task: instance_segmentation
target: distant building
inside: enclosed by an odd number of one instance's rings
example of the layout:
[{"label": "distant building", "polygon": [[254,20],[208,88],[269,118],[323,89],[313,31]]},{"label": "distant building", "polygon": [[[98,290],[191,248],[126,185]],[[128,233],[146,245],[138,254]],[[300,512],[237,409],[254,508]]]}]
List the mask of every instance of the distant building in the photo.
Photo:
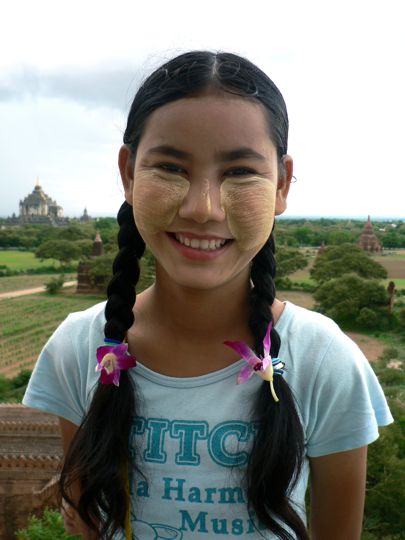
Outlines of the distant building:
[{"label": "distant building", "polygon": [[[76,293],[84,293],[86,294],[94,292],[100,292],[100,285],[93,281],[90,271],[91,267],[90,260],[81,260],[78,265],[77,276],[77,286]],[[93,243],[92,249],[92,253],[91,258],[98,257],[104,255],[104,248],[102,240],[100,235],[98,231],[97,231],[95,239]]]},{"label": "distant building", "polygon": [[360,236],[358,242],[358,246],[364,250],[370,253],[381,253],[382,249],[382,245],[375,234],[372,225],[370,216],[368,216],[368,219]]},{"label": "distant building", "polygon": [[92,221],[92,218],[88,215],[87,208],[84,208],[84,210],[83,215],[78,219],[82,222],[88,222]]},{"label": "distant building", "polygon": [[60,224],[66,220],[63,214],[63,208],[57,204],[58,203],[46,194],[39,183],[38,177],[36,183],[34,190],[19,203],[19,223],[39,223]]},{"label": "distant building", "polygon": [[[13,215],[5,220],[6,225],[17,226],[27,224],[46,224],[58,226],[68,225],[71,220],[69,217],[64,217],[64,212],[62,207],[57,202],[44,192],[37,178],[34,190],[19,202],[19,214],[17,217],[14,212]],[[87,208],[84,208],[83,215],[78,219],[82,223],[92,222],[93,218],[88,215]]]},{"label": "distant building", "polygon": [[56,417],[24,406],[20,404],[0,404],[0,539],[5,540],[13,540],[18,529],[26,527],[30,514],[41,514],[46,507],[58,507],[57,488],[58,474],[61,464],[63,451],[58,421]]}]

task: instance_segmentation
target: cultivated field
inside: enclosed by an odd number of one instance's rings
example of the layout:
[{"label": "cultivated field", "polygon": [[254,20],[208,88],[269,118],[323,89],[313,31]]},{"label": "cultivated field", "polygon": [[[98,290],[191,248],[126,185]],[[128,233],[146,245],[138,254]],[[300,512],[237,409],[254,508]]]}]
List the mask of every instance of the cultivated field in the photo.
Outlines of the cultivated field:
[{"label": "cultivated field", "polygon": [[36,258],[34,253],[25,251],[7,250],[0,250],[0,265],[5,265],[11,270],[21,270],[34,269],[44,267],[48,267],[52,266],[57,267],[59,266],[59,262],[53,259],[49,259],[42,261],[40,259]]},{"label": "cultivated field", "polygon": [[70,312],[83,310],[102,300],[102,297],[73,294],[69,292],[56,295],[39,294],[0,300],[0,374],[10,377],[15,376],[22,368],[31,369],[34,365],[40,351],[47,340],[59,324]]},{"label": "cultivated field", "polygon": [[[47,340],[59,324],[70,312],[84,309],[102,300],[102,297],[93,296],[77,295],[69,291],[53,296],[45,294],[30,295],[13,299],[0,299],[0,373],[8,377],[14,376],[23,368],[32,368],[40,351]],[[385,266],[389,275],[389,280],[394,280],[398,288],[405,288],[405,250],[399,250],[380,256],[374,256],[376,260]],[[47,275],[38,275],[26,276],[22,275],[5,278],[0,278],[0,293],[8,291],[34,287],[46,283],[53,276]],[[349,333],[371,361],[376,360],[381,354],[384,348],[389,345],[378,339],[360,334]],[[33,263],[40,264],[33,254],[21,252],[8,252],[2,251],[0,255],[0,263],[8,266],[13,259],[15,265],[20,264],[20,268],[32,267]],[[308,293],[297,291],[279,291],[278,296],[281,300],[288,300],[307,308],[313,308],[313,297]],[[297,272],[290,277],[295,281],[300,282],[308,282],[310,265],[305,269]],[[311,251],[310,266],[313,262],[315,251]],[[4,257],[7,253],[11,257],[6,261]]]}]

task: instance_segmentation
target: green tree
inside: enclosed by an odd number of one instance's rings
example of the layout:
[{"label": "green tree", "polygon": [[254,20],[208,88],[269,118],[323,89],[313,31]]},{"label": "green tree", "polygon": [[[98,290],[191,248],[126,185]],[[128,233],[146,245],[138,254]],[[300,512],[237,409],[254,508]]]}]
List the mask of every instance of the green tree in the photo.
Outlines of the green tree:
[{"label": "green tree", "polygon": [[94,236],[93,230],[89,231],[85,226],[74,225],[72,224],[67,227],[61,228],[59,233],[58,238],[65,240],[73,241],[85,239],[89,239],[92,236]]},{"label": "green tree", "polygon": [[81,252],[81,256],[86,258],[91,256],[93,247],[93,241],[89,239],[80,239],[75,242],[75,243],[79,248]]},{"label": "green tree", "polygon": [[28,527],[26,529],[18,531],[16,535],[17,540],[74,540],[80,537],[69,535],[65,532],[62,517],[60,513],[52,510],[46,509],[42,517],[43,518],[31,517]]},{"label": "green tree", "polygon": [[344,230],[333,230],[328,234],[327,239],[327,243],[330,245],[339,245],[347,243],[353,243],[355,238],[355,236],[352,232]]},{"label": "green tree", "polygon": [[55,259],[59,261],[62,266],[70,262],[70,261],[79,259],[81,252],[80,247],[74,242],[67,240],[49,240],[40,245],[35,252],[35,257],[42,259]]},{"label": "green tree", "polygon": [[116,253],[106,253],[104,255],[92,258],[88,262],[90,266],[90,276],[93,284],[101,290],[105,290],[112,276],[112,266]]},{"label": "green tree", "polygon": [[383,279],[387,277],[387,273],[384,267],[369,257],[367,253],[355,245],[347,244],[343,244],[338,246],[328,246],[323,253],[318,255],[310,272],[311,278],[321,284],[331,279],[339,277],[349,273],[355,273],[359,276],[366,279],[372,278],[379,279]]},{"label": "green tree", "polygon": [[[353,321],[357,319],[363,308],[367,308],[377,313],[381,307],[385,306],[388,300],[385,288],[377,280],[365,279],[355,274],[346,274],[340,277],[332,279],[320,285],[314,294],[318,309],[335,320],[340,322]],[[371,318],[369,312],[363,313],[363,317]]]},{"label": "green tree", "polygon": [[53,295],[59,293],[63,287],[64,281],[64,276],[63,274],[58,277],[53,278],[48,282],[46,284],[46,290],[48,293]]},{"label": "green tree", "polygon": [[287,287],[291,283],[287,276],[292,273],[307,266],[308,262],[307,258],[300,250],[281,246],[276,248],[276,256],[275,256],[277,265],[276,278],[276,287]]}]

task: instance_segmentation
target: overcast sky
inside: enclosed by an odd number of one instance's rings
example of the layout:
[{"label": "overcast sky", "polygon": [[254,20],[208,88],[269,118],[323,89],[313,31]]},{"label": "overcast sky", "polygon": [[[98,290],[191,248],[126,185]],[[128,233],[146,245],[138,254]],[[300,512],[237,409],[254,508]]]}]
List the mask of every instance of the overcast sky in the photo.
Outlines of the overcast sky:
[{"label": "overcast sky", "polygon": [[290,119],[290,153],[294,159],[297,181],[292,187],[286,216],[381,216],[405,218],[404,128],[405,124],[405,59],[404,0],[276,0],[253,1],[203,0],[108,1],[98,0],[5,0],[2,5],[0,27],[0,217],[18,213],[19,200],[32,191],[38,177],[45,192],[57,201],[67,216],[80,216],[85,206],[91,216],[114,215],[123,199],[117,167],[117,153],[120,146],[128,109],[140,80],[162,62],[183,51],[198,48],[232,51],[246,56],[267,72],[280,88],[286,100]]}]

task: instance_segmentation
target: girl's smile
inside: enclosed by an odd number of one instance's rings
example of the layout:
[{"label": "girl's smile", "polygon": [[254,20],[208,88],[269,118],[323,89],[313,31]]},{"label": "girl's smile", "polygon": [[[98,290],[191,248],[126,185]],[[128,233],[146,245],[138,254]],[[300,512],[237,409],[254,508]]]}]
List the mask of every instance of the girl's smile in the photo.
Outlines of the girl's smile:
[{"label": "girl's smile", "polygon": [[229,247],[233,241],[232,239],[227,239],[209,235],[200,236],[192,233],[168,233],[169,237],[182,255],[188,259],[197,261],[210,260],[221,255],[225,249]]}]

